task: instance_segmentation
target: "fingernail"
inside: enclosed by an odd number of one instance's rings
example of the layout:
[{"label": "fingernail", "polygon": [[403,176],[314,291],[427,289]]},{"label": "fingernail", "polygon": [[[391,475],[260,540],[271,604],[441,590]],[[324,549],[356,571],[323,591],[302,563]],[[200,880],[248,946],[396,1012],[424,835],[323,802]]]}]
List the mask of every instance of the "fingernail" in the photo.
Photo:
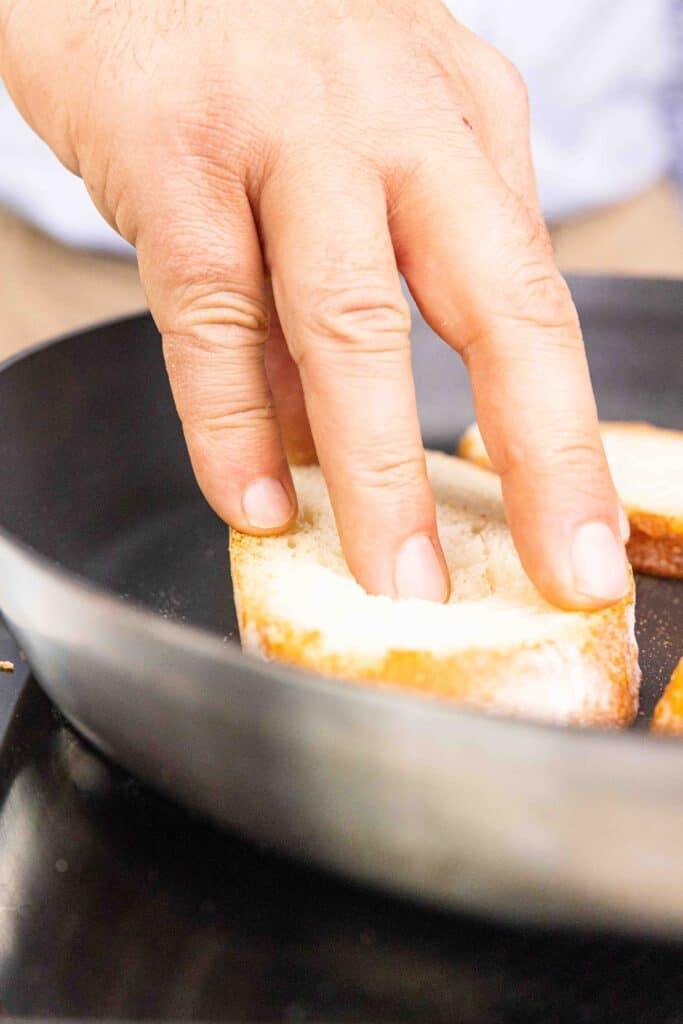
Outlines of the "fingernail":
[{"label": "fingernail", "polygon": [[627,543],[630,537],[630,524],[626,512],[619,501],[618,507],[620,531],[623,542]]},{"label": "fingernail", "polygon": [[584,524],[575,532],[572,548],[572,558],[575,586],[577,591],[585,596],[604,601],[616,601],[625,595],[629,587],[629,583],[624,548],[617,540],[612,531],[605,523],[597,521]]},{"label": "fingernail", "polygon": [[397,596],[404,599],[413,598],[441,602],[445,601],[448,594],[448,585],[442,567],[430,538],[425,534],[416,534],[404,541],[396,558],[394,582]]},{"label": "fingernail", "polygon": [[292,516],[292,505],[289,497],[283,485],[276,478],[262,477],[252,481],[243,493],[242,504],[244,514],[250,526],[256,529],[275,529],[284,527]]}]

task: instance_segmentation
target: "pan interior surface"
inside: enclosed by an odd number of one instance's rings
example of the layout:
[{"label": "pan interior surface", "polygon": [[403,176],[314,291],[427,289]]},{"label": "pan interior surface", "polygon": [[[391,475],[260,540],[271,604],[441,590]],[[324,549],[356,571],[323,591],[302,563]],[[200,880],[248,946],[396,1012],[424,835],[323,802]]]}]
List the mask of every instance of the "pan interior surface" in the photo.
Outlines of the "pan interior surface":
[{"label": "pan interior surface", "polygon": [[[0,464],[3,468],[1,527],[40,553],[130,601],[149,607],[166,618],[207,628],[230,644],[238,642],[229,571],[226,528],[209,509],[195,484],[167,383],[158,335],[147,316],[88,330],[16,361],[0,374]],[[683,363],[680,352],[679,310],[683,307],[683,283],[579,278],[572,286],[582,318],[596,392],[602,418],[646,419],[664,426],[682,427]],[[414,368],[425,443],[452,451],[460,431],[470,422],[473,412],[467,377],[456,356],[436,339],[414,309]],[[644,676],[640,722],[647,718],[681,651],[683,612],[682,584],[642,577],[638,582],[638,632]]]}]

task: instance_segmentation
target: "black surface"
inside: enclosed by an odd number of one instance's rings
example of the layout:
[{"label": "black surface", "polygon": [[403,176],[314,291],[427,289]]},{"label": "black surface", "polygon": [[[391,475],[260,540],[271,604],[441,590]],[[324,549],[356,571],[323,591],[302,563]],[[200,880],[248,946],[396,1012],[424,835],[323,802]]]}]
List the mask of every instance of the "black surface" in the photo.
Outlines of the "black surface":
[{"label": "black surface", "polygon": [[[458,1022],[462,1024],[603,1024],[607,1020],[664,1024],[683,1023],[683,945],[491,927],[461,916],[425,911],[307,870],[205,825],[131,780],[97,756],[66,725],[31,681],[16,707],[9,689],[0,690],[0,721],[11,720],[0,749],[0,1010],[10,1015],[52,1018],[164,1019],[183,1018],[257,1022],[336,1021]],[[0,627],[0,652],[12,647]]]}]

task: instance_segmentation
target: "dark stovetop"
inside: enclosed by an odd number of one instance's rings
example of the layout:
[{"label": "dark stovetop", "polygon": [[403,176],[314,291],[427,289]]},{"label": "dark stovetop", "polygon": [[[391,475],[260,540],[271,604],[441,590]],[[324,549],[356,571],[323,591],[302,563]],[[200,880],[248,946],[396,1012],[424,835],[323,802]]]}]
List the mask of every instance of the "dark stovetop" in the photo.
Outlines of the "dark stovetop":
[{"label": "dark stovetop", "polygon": [[683,1023],[683,947],[617,938],[515,930],[424,910],[303,868],[196,820],[107,764],[71,731],[31,679],[12,642],[0,624],[0,657],[17,661],[16,673],[0,677],[0,1009],[6,1014],[56,1018],[207,1018],[236,1021],[405,1021],[418,1022],[582,1024],[612,1020],[650,1024]]}]

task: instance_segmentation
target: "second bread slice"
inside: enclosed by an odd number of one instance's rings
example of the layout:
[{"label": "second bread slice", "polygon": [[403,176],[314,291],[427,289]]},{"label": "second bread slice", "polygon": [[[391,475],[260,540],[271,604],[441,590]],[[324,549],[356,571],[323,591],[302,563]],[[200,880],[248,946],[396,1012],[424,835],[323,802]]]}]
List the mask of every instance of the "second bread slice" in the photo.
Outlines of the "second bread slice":
[{"label": "second bread slice", "polygon": [[[683,578],[683,431],[658,428],[646,423],[602,422],[601,432],[609,465],[616,488],[629,520],[631,535],[627,548],[630,561],[637,571],[659,576]],[[492,467],[478,427],[473,423],[462,436],[458,453],[463,457],[487,469]]]}]

